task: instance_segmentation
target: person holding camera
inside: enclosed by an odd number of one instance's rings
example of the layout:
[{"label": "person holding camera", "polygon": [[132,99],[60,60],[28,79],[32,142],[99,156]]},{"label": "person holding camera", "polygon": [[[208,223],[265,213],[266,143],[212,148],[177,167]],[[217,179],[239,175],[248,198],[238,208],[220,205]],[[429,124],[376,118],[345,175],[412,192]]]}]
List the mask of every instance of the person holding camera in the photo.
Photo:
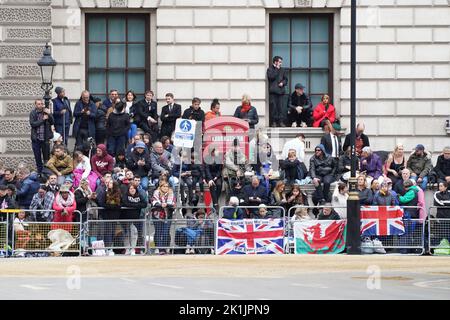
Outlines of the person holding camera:
[{"label": "person holding camera", "polygon": [[97,108],[93,101],[90,100],[90,94],[88,90],[84,90],[81,95],[80,99],[76,104],[74,108],[74,114],[75,120],[73,128],[73,135],[76,139],[75,147],[82,147],[87,141],[90,137],[95,139],[96,127],[96,116]]},{"label": "person holding camera", "polygon": [[29,120],[31,128],[31,134],[32,148],[34,155],[35,160],[38,174],[42,173],[44,166],[44,162],[48,162],[50,155],[50,146],[49,142],[53,137],[53,132],[51,127],[54,123],[54,120],[48,108],[44,108],[44,103],[42,99],[36,99],[35,102],[35,109],[32,110],[29,116]]}]

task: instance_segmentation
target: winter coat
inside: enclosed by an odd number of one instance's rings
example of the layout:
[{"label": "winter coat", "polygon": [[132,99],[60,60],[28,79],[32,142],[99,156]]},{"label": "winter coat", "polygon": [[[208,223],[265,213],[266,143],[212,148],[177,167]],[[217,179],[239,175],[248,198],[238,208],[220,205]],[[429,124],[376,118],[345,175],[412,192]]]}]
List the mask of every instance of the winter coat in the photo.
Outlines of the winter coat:
[{"label": "winter coat", "polygon": [[422,156],[417,156],[414,151],[410,156],[407,162],[407,168],[421,178],[423,178],[429,174],[433,167],[431,160],[431,155],[428,151]]},{"label": "winter coat", "polygon": [[196,110],[191,106],[183,112],[182,119],[186,119],[198,121],[203,122],[205,121],[205,115],[204,111],[200,108]]},{"label": "winter coat", "polygon": [[236,152],[236,156],[233,154],[235,153],[233,150],[229,150],[225,155],[224,173],[224,177],[236,177],[237,170],[241,170],[243,174],[246,171],[250,171],[251,169],[250,165],[249,165],[246,157],[245,154],[240,151]]},{"label": "winter coat", "polygon": [[437,159],[436,165],[433,170],[437,175],[438,177],[438,179],[445,180],[445,177],[450,176],[450,159],[446,159],[445,160],[444,155],[439,155]]},{"label": "winter coat", "polygon": [[129,114],[122,112],[124,113],[119,113],[115,111],[113,111],[109,116],[106,123],[106,131],[108,136],[110,137],[114,137],[127,136],[128,131],[130,127],[130,118]]},{"label": "winter coat", "polygon": [[[418,204],[418,196],[419,188],[416,186],[412,186],[408,188],[406,192],[403,196],[399,196],[399,199],[400,205],[405,206],[417,206]],[[404,208],[404,213],[408,215],[408,213],[411,218],[418,219],[419,217],[419,210],[415,208]]]},{"label": "winter coat", "polygon": [[[132,171],[134,175],[139,175],[140,177],[144,177],[148,176],[149,172],[151,169],[151,163],[149,154],[144,152],[141,155],[135,148],[134,150],[130,155],[130,156],[127,160],[127,168],[131,170]],[[143,166],[139,166],[138,163],[139,160],[144,160],[145,164]]]},{"label": "winter coat", "polygon": [[[245,197],[245,201],[248,205],[252,206],[262,204],[267,204],[269,203],[269,199],[267,195],[267,190],[264,186],[260,184],[255,188],[251,185],[247,185],[243,188],[243,192]],[[261,200],[260,202],[254,201],[249,198],[251,197],[256,198],[260,198]]]},{"label": "winter coat", "polygon": [[[66,127],[70,126],[73,120],[73,114],[70,105],[70,100],[66,97],[65,96],[62,100],[58,97],[52,99],[53,105],[53,116],[55,125],[60,125],[62,126],[64,122]],[[68,111],[64,114],[60,112],[64,109]]]},{"label": "winter coat", "polygon": [[[377,154],[373,153],[368,157],[367,158],[363,157],[362,157],[360,161],[360,170],[362,171],[366,171],[366,175],[373,177],[374,179],[378,179],[382,174],[382,163],[381,159]],[[363,163],[364,159],[365,161],[366,159],[367,163],[365,166]]]},{"label": "winter coat", "polygon": [[360,205],[372,205],[373,199],[372,189],[366,188],[362,190],[357,189],[359,196],[359,201]]},{"label": "winter coat", "polygon": [[96,127],[95,127],[97,107],[96,106],[91,100],[88,105],[85,106],[81,100],[78,100],[74,108],[73,116],[75,117],[75,120],[73,128],[73,137],[77,137],[79,132],[82,116],[82,111],[85,107],[89,109],[90,113],[89,116],[88,125],[88,129],[89,137],[95,137]]},{"label": "winter coat", "polygon": [[305,93],[299,96],[295,91],[289,96],[288,104],[289,112],[293,113],[297,113],[296,107],[300,106],[304,108],[303,109],[302,113],[304,112],[309,113],[307,114],[312,113],[313,106],[309,96]]},{"label": "winter coat", "polygon": [[[175,206],[175,198],[173,192],[168,191],[170,192],[165,195],[161,193],[159,189],[154,191],[151,202],[152,204],[152,218],[155,219],[165,220],[166,219],[172,219],[173,213],[173,209]],[[163,208],[162,205],[163,203],[167,204],[167,208]]]},{"label": "winter coat", "polygon": [[251,106],[250,111],[249,109],[248,113],[243,113],[241,112],[242,106],[238,106],[235,111],[234,116],[235,117],[241,119],[249,119],[248,124],[249,122],[249,128],[255,128],[255,125],[258,124],[259,120],[259,116],[258,115],[257,110],[255,107]]},{"label": "winter coat", "polygon": [[37,109],[33,109],[30,113],[29,117],[29,121],[31,128],[31,140],[34,141],[38,140],[37,134],[37,130],[43,123],[45,132],[44,133],[44,137],[47,141],[53,138],[53,131],[51,130],[51,126],[54,125],[54,119],[53,117],[50,113],[47,120],[38,120],[38,113]]},{"label": "winter coat", "polygon": [[223,219],[228,219],[232,220],[237,219],[243,219],[244,217],[244,212],[242,208],[234,207],[225,207],[223,211]]},{"label": "winter coat", "polygon": [[57,157],[56,155],[52,155],[48,161],[46,165],[50,170],[56,174],[57,174],[57,172],[61,173],[63,175],[67,175],[73,172],[73,159],[67,154],[66,154],[61,158]]},{"label": "winter coat", "polygon": [[285,172],[285,178],[289,181],[302,180],[306,178],[308,174],[308,171],[304,163],[299,160],[300,159],[295,159],[295,161],[291,161],[287,159],[281,162],[281,167]]},{"label": "winter coat", "polygon": [[341,218],[337,212],[333,209],[329,215],[324,215],[322,211],[319,215],[318,214],[317,220],[341,220]]},{"label": "winter coat", "polygon": [[336,118],[335,107],[331,104],[328,105],[328,109],[327,111],[321,101],[314,109],[313,112],[313,118],[314,120],[313,127],[320,127],[321,122],[325,119],[328,119],[331,123],[335,122]]},{"label": "winter coat", "polygon": [[108,107],[104,105],[101,105],[97,110],[95,122],[96,124],[96,130],[101,131],[105,131],[106,129],[106,116],[108,112]]},{"label": "winter coat", "polygon": [[446,190],[448,191],[442,192],[439,191],[434,194],[434,201],[433,205],[438,207],[437,209],[437,213],[436,217],[439,218],[443,218],[450,219],[450,191]]},{"label": "winter coat", "polygon": [[104,144],[100,144],[96,147],[100,149],[101,149],[103,153],[101,157],[98,157],[96,153],[91,159],[91,163],[92,171],[94,171],[99,177],[103,177],[103,175],[107,172],[111,172],[113,171],[114,163],[114,158],[107,153],[106,147]]},{"label": "winter coat", "polygon": [[[287,72],[285,68],[276,69],[278,68],[276,68],[272,65],[271,64],[267,70],[267,75],[269,87],[269,94],[272,94],[283,95],[285,90],[284,88],[287,86],[288,82]],[[281,88],[279,85],[280,81],[281,83],[282,81],[283,85]]]},{"label": "winter coat", "polygon": [[33,172],[21,182],[19,187],[17,189],[17,193],[18,203],[21,208],[27,209],[29,208],[34,195],[39,190],[40,184],[39,178],[37,173]]},{"label": "winter coat", "polygon": [[310,159],[310,177],[313,179],[319,177],[323,177],[327,175],[335,175],[337,170],[335,162],[333,158],[326,155],[323,145],[317,145],[322,151],[322,158],[318,157],[314,154]]},{"label": "winter coat", "polygon": [[158,154],[156,151],[152,151],[150,155],[151,166],[152,170],[152,177],[155,178],[159,178],[160,174],[165,171],[171,173],[173,166],[172,157],[171,153],[170,153],[165,150],[164,150],[162,154]]},{"label": "winter coat", "polygon": [[372,204],[378,206],[394,206],[395,204],[395,199],[391,192],[388,192],[388,193],[384,195],[379,191],[378,191],[373,198]]}]

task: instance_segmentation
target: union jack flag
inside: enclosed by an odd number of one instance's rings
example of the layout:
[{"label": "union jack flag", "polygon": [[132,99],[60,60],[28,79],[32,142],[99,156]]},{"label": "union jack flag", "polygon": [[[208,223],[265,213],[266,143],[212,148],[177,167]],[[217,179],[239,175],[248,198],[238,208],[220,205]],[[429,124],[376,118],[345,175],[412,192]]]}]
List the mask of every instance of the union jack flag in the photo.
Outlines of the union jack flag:
[{"label": "union jack flag", "polygon": [[398,206],[363,206],[361,209],[361,235],[365,236],[382,235],[401,235],[405,233],[404,223],[402,219],[403,217],[403,209]]},{"label": "union jack flag", "polygon": [[217,223],[217,231],[216,252],[218,255],[233,254],[283,254],[284,228],[284,223],[283,219],[250,219],[236,220],[220,219]]}]

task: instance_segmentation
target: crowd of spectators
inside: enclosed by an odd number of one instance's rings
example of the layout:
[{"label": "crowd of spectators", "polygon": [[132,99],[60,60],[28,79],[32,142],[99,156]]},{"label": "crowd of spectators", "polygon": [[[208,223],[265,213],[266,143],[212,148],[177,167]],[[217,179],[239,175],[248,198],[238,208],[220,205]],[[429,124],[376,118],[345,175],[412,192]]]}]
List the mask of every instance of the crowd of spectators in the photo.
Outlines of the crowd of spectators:
[{"label": "crowd of spectators", "polygon": [[[36,172],[23,165],[13,168],[2,166],[0,172],[0,207],[32,209],[28,215],[17,219],[33,221],[63,222],[87,220],[86,210],[90,207],[103,207],[98,216],[102,220],[137,219],[148,209],[158,235],[166,234],[177,203],[186,206],[197,206],[205,202],[205,186],[211,194],[212,205],[218,212],[221,195],[224,190],[229,207],[224,210],[224,217],[228,219],[282,217],[282,211],[266,208],[273,205],[284,208],[294,220],[305,219],[345,219],[351,159],[350,150],[350,135],[345,136],[343,145],[338,121],[328,96],[324,95],[320,104],[313,108],[303,85],[298,84],[289,100],[289,123],[301,126],[323,127],[324,134],[308,163],[305,163],[305,136],[301,133],[284,145],[280,156],[276,155],[267,136],[258,131],[250,143],[250,155],[246,155],[237,139],[224,155],[213,149],[196,152],[181,152],[171,144],[176,121],[179,117],[201,122],[221,116],[219,100],[214,99],[207,114],[202,110],[200,98],[193,98],[191,106],[183,111],[170,92],[166,94],[166,104],[159,115],[153,91],[146,91],[144,98],[138,101],[133,91],[128,91],[122,100],[116,90],[111,90],[109,98],[103,101],[83,91],[73,110],[63,88],[57,87],[52,110],[45,108],[42,100],[35,100],[35,108],[30,114],[31,138],[36,164]],[[361,122],[356,129],[356,149],[358,168],[358,192],[361,205],[394,205],[415,206],[423,204],[423,193],[429,182],[439,184],[434,198],[436,206],[448,206],[450,199],[450,147],[446,147],[433,167],[430,153],[419,143],[410,155],[406,154],[403,146],[399,144],[386,158],[371,149],[368,136],[364,134],[365,127]],[[245,95],[233,115],[248,122],[253,129],[258,122],[258,113],[249,96]],[[308,198],[304,190],[305,185],[313,185],[312,204],[337,208],[311,211],[289,209],[300,205],[309,206]],[[71,125],[76,149],[72,152],[67,148]],[[450,209],[438,209],[438,216],[450,218]],[[404,212],[412,218],[419,218],[419,210],[412,209]],[[155,239],[158,245],[164,247],[166,239]],[[113,234],[104,237],[107,244],[111,243]],[[252,206],[256,208],[244,210],[239,206]],[[73,213],[76,209],[83,213],[81,217]],[[120,210],[128,206],[131,210]]]}]

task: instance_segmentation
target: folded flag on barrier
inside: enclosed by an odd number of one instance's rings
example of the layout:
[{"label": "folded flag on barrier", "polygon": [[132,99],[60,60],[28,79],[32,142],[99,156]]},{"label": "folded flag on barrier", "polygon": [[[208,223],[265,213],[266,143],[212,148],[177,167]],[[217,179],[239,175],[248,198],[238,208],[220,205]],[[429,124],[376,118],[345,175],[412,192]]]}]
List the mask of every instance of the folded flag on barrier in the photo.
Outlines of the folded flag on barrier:
[{"label": "folded flag on barrier", "polygon": [[283,254],[284,228],[284,223],[283,219],[250,219],[236,220],[220,219],[217,223],[217,232],[216,253],[220,255],[229,254]]},{"label": "folded flag on barrier", "polygon": [[346,228],[346,220],[307,220],[303,221],[298,221],[294,223],[295,253],[298,254],[334,254],[342,252],[345,248]]},{"label": "folded flag on barrier", "polygon": [[371,236],[400,235],[404,234],[405,230],[403,220],[403,209],[398,206],[362,206],[360,211],[361,213],[361,234],[364,236]]}]

